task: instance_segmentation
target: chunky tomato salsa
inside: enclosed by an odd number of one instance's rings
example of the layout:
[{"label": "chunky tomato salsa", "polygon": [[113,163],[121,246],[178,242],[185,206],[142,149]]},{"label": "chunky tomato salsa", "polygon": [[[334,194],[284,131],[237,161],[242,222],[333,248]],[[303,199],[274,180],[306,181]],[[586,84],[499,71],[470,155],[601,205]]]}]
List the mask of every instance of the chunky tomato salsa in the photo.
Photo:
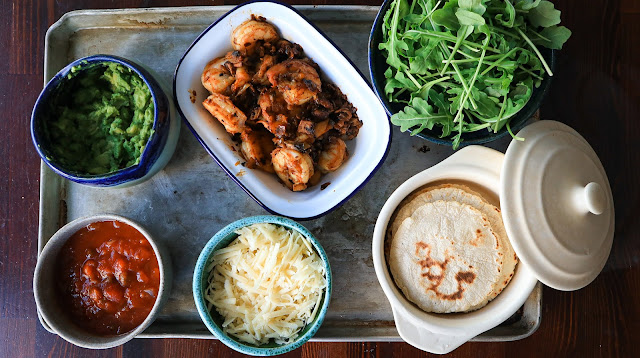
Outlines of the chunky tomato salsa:
[{"label": "chunky tomato salsa", "polygon": [[129,332],[142,323],[153,308],[158,294],[160,278],[159,266],[153,248],[144,236],[132,226],[118,221],[106,221],[93,223],[78,231],[65,243],[58,256],[58,298],[60,303],[78,325],[90,332],[100,335],[115,335]]}]

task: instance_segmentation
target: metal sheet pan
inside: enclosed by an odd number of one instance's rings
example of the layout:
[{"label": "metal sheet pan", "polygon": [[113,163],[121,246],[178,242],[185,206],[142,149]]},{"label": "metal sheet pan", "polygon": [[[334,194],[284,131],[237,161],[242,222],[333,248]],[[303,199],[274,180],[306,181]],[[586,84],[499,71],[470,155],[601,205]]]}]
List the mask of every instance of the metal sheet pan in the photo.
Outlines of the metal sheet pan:
[{"label": "metal sheet pan", "polygon": [[[167,246],[172,256],[174,273],[174,284],[170,298],[157,319],[139,338],[213,338],[199,318],[192,296],[191,279],[197,256],[208,240],[226,224],[243,217],[266,213],[228,178],[185,127],[182,131],[176,152],[165,169],[145,183],[127,189],[110,189],[86,187],[61,179],[43,164],[41,168],[39,247],[40,251],[58,228],[78,217],[101,213],[114,213],[126,216],[143,224]],[[342,207],[323,217],[302,223],[317,236],[329,255],[335,282],[331,305],[323,325],[312,341],[399,341],[390,307],[376,279],[371,254],[371,239],[377,214],[393,190],[411,176],[437,163],[452,154],[451,148],[432,145],[425,141],[394,129],[392,146],[385,163],[367,185]],[[119,55],[144,64],[156,71],[169,84],[179,58],[200,32],[233,7],[216,7],[201,7],[75,11],[65,15],[48,30],[45,46],[45,80],[49,79],[66,64],[80,57],[101,53]],[[367,73],[367,41],[378,7],[362,6],[299,6],[299,10],[320,28],[350,57],[363,73]],[[474,341],[507,341],[521,339],[533,333],[539,325],[541,312],[541,288],[539,284],[519,312],[503,324],[476,337]],[[496,149],[504,151],[508,143],[508,138],[490,145]]]}]

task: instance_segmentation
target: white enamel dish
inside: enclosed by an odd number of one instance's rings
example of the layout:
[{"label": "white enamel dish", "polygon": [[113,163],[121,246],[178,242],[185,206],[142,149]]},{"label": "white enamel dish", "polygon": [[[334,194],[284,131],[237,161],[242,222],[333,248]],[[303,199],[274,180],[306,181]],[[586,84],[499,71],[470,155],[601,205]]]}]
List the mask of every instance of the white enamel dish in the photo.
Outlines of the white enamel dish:
[{"label": "white enamel dish", "polygon": [[[174,96],[179,111],[198,140],[227,174],[249,195],[269,212],[297,219],[309,219],[321,216],[338,207],[363,186],[379,167],[387,154],[391,139],[390,123],[384,109],[364,77],[331,41],[292,7],[274,2],[248,2],[235,8],[206,29],[193,43],[177,66],[174,77]],[[205,110],[202,103],[208,94],[202,86],[200,79],[203,68],[210,60],[223,55],[232,49],[230,37],[233,29],[250,18],[252,14],[262,16],[277,28],[281,37],[302,46],[306,55],[318,64],[322,72],[321,77],[337,85],[357,109],[357,114],[363,124],[357,137],[347,143],[349,156],[346,162],[335,172],[323,176],[319,184],[300,192],[292,192],[279,182],[276,175],[246,168],[239,164],[244,161],[228,134],[220,123]],[[322,183],[331,183],[324,189],[320,188]]]}]

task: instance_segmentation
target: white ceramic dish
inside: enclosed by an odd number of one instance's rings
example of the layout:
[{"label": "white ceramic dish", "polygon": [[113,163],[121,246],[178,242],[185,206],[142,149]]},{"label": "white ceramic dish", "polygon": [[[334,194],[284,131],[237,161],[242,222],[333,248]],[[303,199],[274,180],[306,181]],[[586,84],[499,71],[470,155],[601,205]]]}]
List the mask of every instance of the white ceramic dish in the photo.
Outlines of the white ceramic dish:
[{"label": "white ceramic dish", "polygon": [[[178,109],[199,141],[228,175],[248,194],[269,212],[297,219],[309,219],[323,215],[339,206],[364,185],[382,163],[388,151],[391,139],[390,123],[384,109],[364,77],[329,39],[292,7],[274,2],[247,2],[232,10],[209,27],[195,40],[177,66],[174,77],[174,96]],[[321,183],[331,183],[323,191],[320,184],[301,192],[292,192],[280,183],[275,175],[256,170],[248,169],[238,164],[244,161],[237,150],[232,150],[234,145],[226,130],[201,105],[207,94],[200,81],[202,71],[207,62],[232,50],[230,37],[233,29],[248,19],[253,14],[263,16],[278,29],[281,37],[301,45],[306,55],[319,65],[323,78],[337,85],[355,107],[363,125],[357,137],[347,143],[349,158],[337,171],[323,176]],[[192,91],[197,92],[193,102]]]},{"label": "white ceramic dish", "polygon": [[[124,344],[146,329],[154,320],[169,295],[172,281],[172,271],[170,258],[166,250],[155,241],[149,232],[132,220],[117,215],[106,214],[80,218],[68,223],[57,231],[46,244],[38,259],[34,275],[33,287],[36,304],[39,312],[44,320],[53,331],[61,337],[75,345],[86,348],[97,349],[106,349]],[[146,319],[137,327],[131,331],[120,335],[110,336],[100,336],[88,333],[72,322],[71,318],[59,306],[55,287],[57,280],[52,276],[55,271],[56,259],[60,250],[68,239],[79,230],[92,223],[114,220],[126,223],[142,233],[152,247],[158,262],[160,273],[160,280],[157,298],[153,307]]]},{"label": "white ceramic dish", "polygon": [[[414,176],[400,186],[383,206],[375,226],[373,241],[373,258],[376,274],[385,294],[390,301],[399,335],[407,342],[423,350],[435,353],[448,353],[473,337],[500,324],[518,310],[539,280],[550,287],[566,291],[582,288],[595,279],[605,265],[611,249],[615,219],[613,198],[607,176],[595,152],[578,132],[561,123],[553,121],[537,121],[517,133],[524,141],[513,140],[505,154],[495,150],[478,146],[465,147],[438,164]],[[461,180],[472,184],[499,200],[506,231],[514,249],[520,260],[509,284],[497,297],[484,307],[470,313],[450,314],[432,314],[424,312],[408,301],[396,287],[388,271],[384,253],[384,242],[390,218],[402,200],[417,189],[434,182]]]},{"label": "white ceramic dish", "polygon": [[441,354],[450,352],[477,335],[502,323],[519,309],[532,291],[538,280],[528,267],[519,263],[512,279],[503,292],[483,308],[469,313],[459,314],[438,314],[426,313],[405,298],[396,286],[388,270],[384,252],[384,240],[390,218],[402,200],[414,191],[432,182],[443,180],[463,180],[480,186],[498,197],[500,192],[500,173],[505,155],[492,149],[479,146],[468,146],[458,151],[442,162],[414,176],[401,185],[390,197],[381,210],[374,230],[372,255],[376,274],[384,292],[391,304],[397,330],[404,341],[420,349]]}]

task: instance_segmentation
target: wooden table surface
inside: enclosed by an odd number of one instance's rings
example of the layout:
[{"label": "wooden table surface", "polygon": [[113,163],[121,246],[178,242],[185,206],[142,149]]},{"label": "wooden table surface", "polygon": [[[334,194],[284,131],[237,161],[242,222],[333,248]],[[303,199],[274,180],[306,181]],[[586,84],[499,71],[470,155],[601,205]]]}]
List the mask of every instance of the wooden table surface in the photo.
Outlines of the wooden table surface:
[{"label": "wooden table surface", "polygon": [[[579,131],[591,144],[603,163],[612,187],[616,211],[615,239],[610,257],[601,275],[589,286],[575,292],[561,292],[545,288],[541,326],[533,335],[521,341],[501,343],[467,343],[451,354],[456,357],[571,356],[640,356],[640,279],[640,144],[640,0],[555,0],[556,7],[562,11],[562,23],[573,31],[573,35],[560,54],[552,88],[542,107],[541,118],[561,120]],[[232,357],[241,356],[215,340],[161,339],[137,339],[117,348],[101,351],[92,351],[76,347],[43,329],[38,320],[32,290],[32,280],[37,251],[40,160],[32,144],[28,128],[32,107],[42,87],[43,75],[44,40],[46,29],[66,12],[79,9],[234,4],[238,1],[137,0],[1,0],[0,5],[0,181],[0,357],[64,356],[137,357],[169,357],[198,356]],[[360,342],[356,343],[309,343],[285,357],[415,357],[429,355],[403,343]],[[354,4],[379,5],[382,0],[310,0],[293,2],[300,4]]]}]

